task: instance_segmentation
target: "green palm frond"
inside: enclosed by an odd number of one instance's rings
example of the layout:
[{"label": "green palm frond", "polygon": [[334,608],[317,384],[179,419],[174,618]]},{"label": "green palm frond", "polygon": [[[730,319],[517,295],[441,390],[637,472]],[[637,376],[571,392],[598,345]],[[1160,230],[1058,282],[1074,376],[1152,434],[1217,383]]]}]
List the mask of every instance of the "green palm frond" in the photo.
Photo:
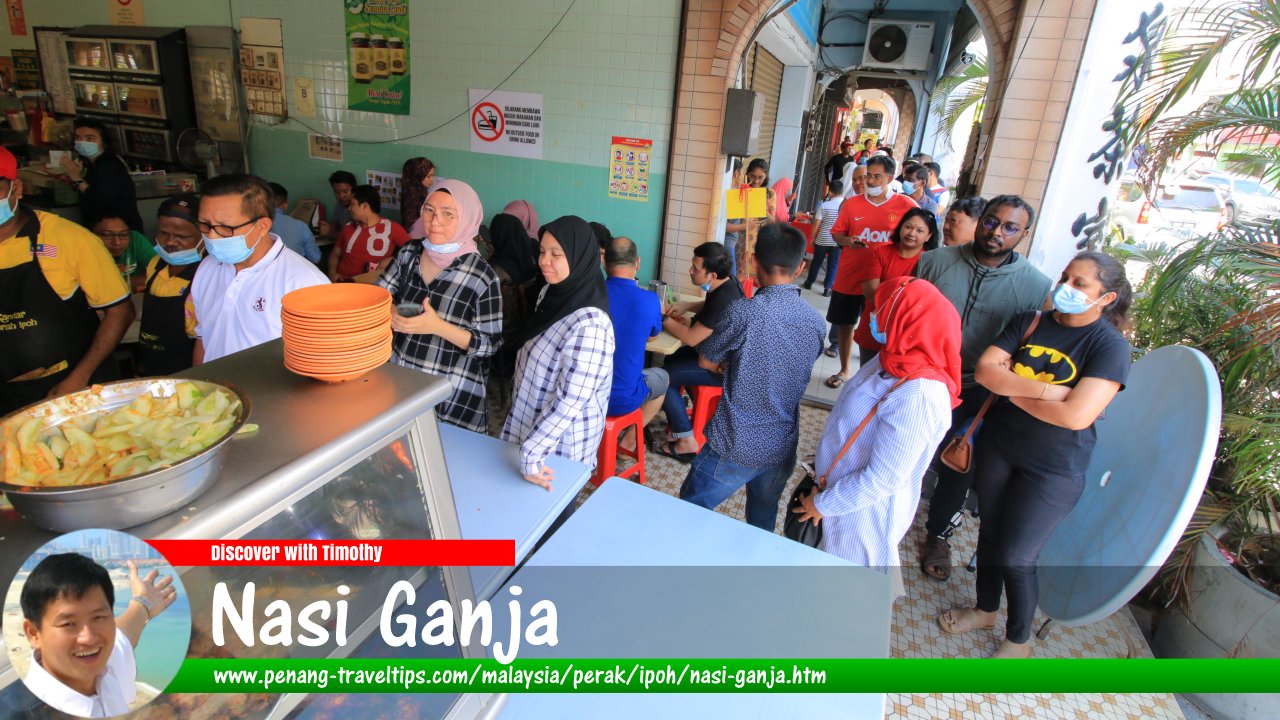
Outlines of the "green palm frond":
[{"label": "green palm frond", "polygon": [[[1146,138],[1147,152],[1143,158],[1138,171],[1139,181],[1149,189],[1155,185],[1166,167],[1178,154],[1198,143],[1207,142],[1215,149],[1255,133],[1264,132],[1280,133],[1280,84],[1256,89],[1242,89],[1223,97],[1210,100],[1188,115],[1174,116],[1155,122]],[[1273,176],[1280,172],[1280,165],[1260,168]]]},{"label": "green palm frond", "polygon": [[932,111],[939,119],[939,135],[950,136],[959,123],[960,118],[967,109],[980,103],[985,99],[988,87],[989,67],[987,58],[979,58],[966,66],[958,73],[941,78],[935,85],[930,106]]}]

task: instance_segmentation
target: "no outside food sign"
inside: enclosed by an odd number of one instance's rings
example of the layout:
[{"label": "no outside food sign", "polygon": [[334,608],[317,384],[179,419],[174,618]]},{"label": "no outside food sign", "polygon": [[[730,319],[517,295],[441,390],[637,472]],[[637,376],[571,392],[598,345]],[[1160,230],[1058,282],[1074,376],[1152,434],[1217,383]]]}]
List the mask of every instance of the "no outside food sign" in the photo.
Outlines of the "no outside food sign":
[{"label": "no outside food sign", "polygon": [[542,133],[543,100],[541,94],[503,91],[493,91],[473,88],[469,90],[470,109],[469,118],[471,151],[475,152],[533,159],[542,159]]}]

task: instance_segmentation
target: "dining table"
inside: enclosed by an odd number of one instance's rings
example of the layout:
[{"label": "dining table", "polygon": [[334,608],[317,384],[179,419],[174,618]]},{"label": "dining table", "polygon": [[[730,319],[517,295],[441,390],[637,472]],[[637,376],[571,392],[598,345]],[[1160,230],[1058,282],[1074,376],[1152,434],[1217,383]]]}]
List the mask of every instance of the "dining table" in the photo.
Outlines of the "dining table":
[{"label": "dining table", "polygon": [[[666,356],[673,354],[683,346],[682,342],[664,329],[658,334],[650,338],[646,344],[646,352]],[[703,296],[684,293],[675,293],[675,302],[688,303],[699,303],[705,300]],[[687,311],[684,316],[691,317],[695,314]]]}]

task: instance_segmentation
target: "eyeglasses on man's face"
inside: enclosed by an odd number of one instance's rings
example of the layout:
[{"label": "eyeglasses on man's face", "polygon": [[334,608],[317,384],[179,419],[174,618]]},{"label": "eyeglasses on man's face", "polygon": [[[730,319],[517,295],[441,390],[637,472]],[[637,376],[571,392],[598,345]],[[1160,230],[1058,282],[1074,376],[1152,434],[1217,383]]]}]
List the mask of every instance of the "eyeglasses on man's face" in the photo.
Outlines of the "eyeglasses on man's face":
[{"label": "eyeglasses on man's face", "polygon": [[203,221],[197,222],[197,227],[205,237],[214,237],[225,238],[234,236],[241,229],[247,227],[264,218],[258,217],[234,226],[218,224],[214,224]]},{"label": "eyeglasses on man's face", "polygon": [[992,232],[999,228],[1005,237],[1012,237],[1023,230],[1024,228],[1013,223],[1007,222],[1001,222],[998,218],[988,215],[983,217],[980,223],[987,231]]}]

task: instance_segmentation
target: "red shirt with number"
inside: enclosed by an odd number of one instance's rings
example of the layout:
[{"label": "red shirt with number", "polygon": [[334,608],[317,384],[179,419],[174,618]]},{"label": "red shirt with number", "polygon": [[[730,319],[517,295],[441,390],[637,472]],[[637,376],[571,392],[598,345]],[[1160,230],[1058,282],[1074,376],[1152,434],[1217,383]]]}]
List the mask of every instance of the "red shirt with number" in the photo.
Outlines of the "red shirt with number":
[{"label": "red shirt with number", "polygon": [[[918,206],[909,196],[894,193],[884,204],[875,205],[868,201],[865,195],[852,196],[843,203],[836,221],[831,230],[832,235],[846,235],[869,246],[887,242],[906,212]],[[844,249],[833,286],[834,291],[850,295],[861,295],[861,281],[868,279],[866,248],[856,247]]]},{"label": "red shirt with number", "polygon": [[348,223],[343,229],[339,237],[338,245],[343,251],[337,270],[338,274],[344,278],[349,278],[368,272],[370,263],[375,264],[392,255],[402,246],[411,240],[407,232],[399,223],[384,218],[372,226],[367,228],[357,223]]}]

